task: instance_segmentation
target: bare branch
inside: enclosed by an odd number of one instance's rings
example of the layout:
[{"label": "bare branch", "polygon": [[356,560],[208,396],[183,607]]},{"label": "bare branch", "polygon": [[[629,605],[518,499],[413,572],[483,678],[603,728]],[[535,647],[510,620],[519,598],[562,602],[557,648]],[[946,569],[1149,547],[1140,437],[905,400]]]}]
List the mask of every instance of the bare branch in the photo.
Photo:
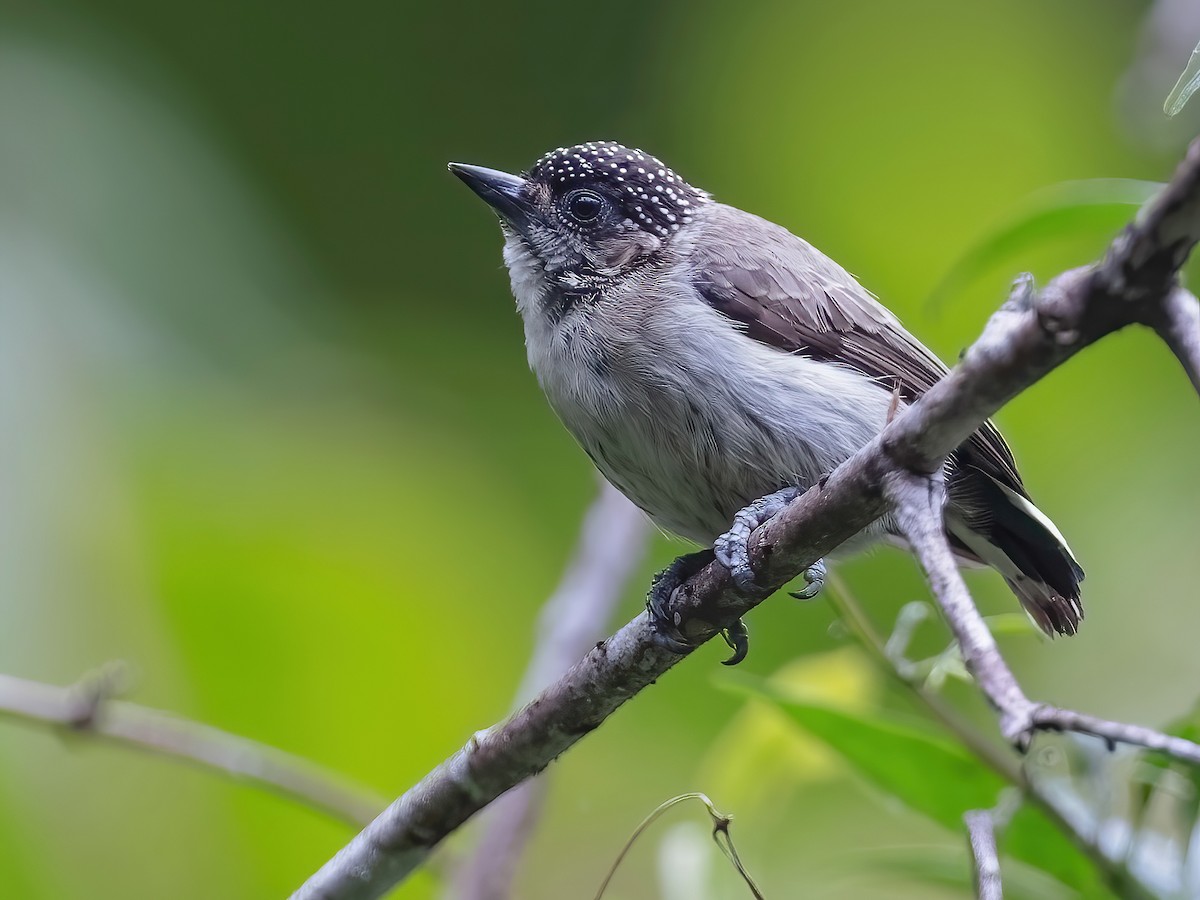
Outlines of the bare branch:
[{"label": "bare branch", "polygon": [[[605,634],[611,615],[642,557],[651,528],[646,516],[606,481],[585,519],[575,552],[557,588],[542,609],[532,657],[514,704],[520,706],[564,672]],[[487,811],[482,835],[472,858],[457,873],[450,895],[459,900],[500,900],[509,896],[514,873],[544,802],[546,787],[544,778],[531,778],[497,800]]]},{"label": "bare branch", "polygon": [[[1039,296],[1026,280],[952,372],[890,423],[879,437],[755,532],[750,541],[751,563],[765,589],[752,597],[735,589],[727,571],[714,562],[675,591],[668,614],[687,638],[700,645],[885,512],[884,482],[898,470],[927,475],[1003,404],[1090,343],[1119,328],[1151,320],[1191,247],[1200,239],[1200,142],[1196,142],[1166,188],[1114,242],[1101,265],[1060,275]],[[503,792],[536,773],[643,688],[657,680],[683,657],[658,642],[644,614],[598,645],[559,680],[504,723],[481,733],[392,805],[294,894],[300,900],[378,897],[410,872],[439,841]],[[1025,733],[1035,711],[1006,668],[989,670],[990,686],[1010,716],[1005,732]],[[966,616],[958,625],[986,656],[989,641]]]},{"label": "bare branch", "polygon": [[884,483],[885,495],[893,507],[898,525],[926,574],[933,592],[961,649],[964,662],[993,706],[1001,713],[1001,732],[1012,743],[1019,743],[1030,731],[1035,705],[1026,698],[1001,656],[992,634],[976,609],[952,555],[942,524],[944,490],[940,469],[936,474],[923,476],[901,471],[889,474]]},{"label": "bare branch", "polygon": [[962,651],[964,663],[1000,715],[1001,730],[1007,740],[1025,749],[1036,730],[1081,731],[1104,739],[1111,744],[1118,742],[1142,746],[1200,766],[1200,745],[1139,726],[1113,722],[1030,701],[1021,690],[973,602],[952,555],[942,524],[943,490],[940,472],[925,477],[903,472],[891,473],[885,482],[885,493],[895,509],[897,522],[916,555]]},{"label": "bare branch", "polygon": [[965,813],[964,820],[968,828],[969,846],[974,866],[974,878],[976,897],[980,900],[1002,900],[1003,896],[1000,867],[997,853],[992,812],[986,810],[976,810]]},{"label": "bare branch", "polygon": [[604,481],[599,495],[587,513],[574,555],[553,595],[548,599],[541,612],[534,653],[514,705],[524,704],[569,668],[604,635],[613,609],[621,598],[626,584],[641,561],[651,530],[649,519],[615,488]]},{"label": "bare branch", "polygon": [[1187,149],[1184,159],[1165,188],[1152,200],[1112,243],[1097,271],[1098,285],[1108,293],[1115,317],[1137,305],[1149,312],[1173,288],[1180,269],[1200,238],[1200,141],[1193,141]]},{"label": "bare branch", "polygon": [[111,679],[85,679],[73,687],[61,687],[0,674],[0,716],[43,726],[50,725],[74,734],[183,761],[280,794],[358,827],[372,820],[385,803],[382,798],[307,760],[266,745],[160,711],[111,698]]},{"label": "bare branch", "polygon": [[1166,296],[1162,303],[1158,318],[1153,324],[1158,334],[1181,362],[1194,388],[1200,393],[1200,304],[1195,296],[1180,286]]},{"label": "bare branch", "polygon": [[1067,731],[1090,735],[1103,739],[1111,747],[1118,743],[1140,746],[1190,764],[1200,766],[1200,746],[1191,741],[1140,726],[1111,721],[1045,704],[1037,704],[1032,716],[1031,728],[1038,730]]},{"label": "bare branch", "polygon": [[[1092,862],[1103,879],[1117,896],[1129,898],[1148,898],[1153,894],[1130,871],[1124,857],[1111,855],[1101,844],[1100,836],[1072,805],[1062,803],[1061,795],[1054,791],[1049,791],[1009,754],[982,735],[941,697],[927,688],[923,679],[914,678],[910,663],[899,655],[889,652],[888,644],[875,628],[858,601],[842,579],[832,574],[831,603],[867,652],[904,688],[910,691],[937,721],[982,763],[1020,791],[1013,799],[1026,799],[1043,812]],[[1010,819],[1015,810],[1002,793],[1001,802],[990,812],[996,828]]]}]

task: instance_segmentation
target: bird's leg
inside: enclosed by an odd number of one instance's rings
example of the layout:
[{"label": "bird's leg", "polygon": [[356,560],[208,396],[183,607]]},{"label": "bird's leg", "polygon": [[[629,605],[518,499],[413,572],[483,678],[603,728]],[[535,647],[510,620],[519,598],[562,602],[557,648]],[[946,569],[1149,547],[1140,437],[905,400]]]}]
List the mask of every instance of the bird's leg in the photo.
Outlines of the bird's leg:
[{"label": "bird's leg", "polygon": [[[695,648],[695,642],[689,642],[680,629],[680,624],[669,615],[669,603],[676,589],[714,559],[714,550],[704,550],[681,556],[674,560],[671,565],[656,575],[647,598],[647,611],[657,639],[673,652],[684,654]],[[733,657],[724,662],[728,665],[733,665],[744,659],[748,649],[748,633],[743,623],[739,620],[722,632],[722,636],[734,651]]]},{"label": "bird's leg", "polygon": [[695,645],[688,642],[680,630],[679,625],[669,614],[669,603],[676,589],[689,578],[713,560],[713,550],[703,550],[679,556],[667,567],[654,576],[646,605],[652,627],[659,640],[674,652],[683,653],[690,651]]},{"label": "bird's leg", "polygon": [[[750,563],[748,542],[753,531],[780,512],[789,503],[803,493],[803,489],[794,486],[784,488],[755,501],[738,512],[730,529],[716,539],[714,546],[715,558],[729,569],[733,580],[742,590],[751,590],[756,587],[755,574]],[[826,567],[821,559],[801,573],[808,584],[805,588],[791,594],[798,599],[806,600],[816,596],[823,587],[826,576]]]},{"label": "bird's leg", "polygon": [[717,560],[728,569],[735,584],[743,590],[752,590],[755,586],[755,574],[750,563],[748,542],[753,531],[780,512],[786,505],[803,492],[797,487],[787,487],[756,500],[739,511],[735,516],[730,529],[716,539],[713,549]]}]

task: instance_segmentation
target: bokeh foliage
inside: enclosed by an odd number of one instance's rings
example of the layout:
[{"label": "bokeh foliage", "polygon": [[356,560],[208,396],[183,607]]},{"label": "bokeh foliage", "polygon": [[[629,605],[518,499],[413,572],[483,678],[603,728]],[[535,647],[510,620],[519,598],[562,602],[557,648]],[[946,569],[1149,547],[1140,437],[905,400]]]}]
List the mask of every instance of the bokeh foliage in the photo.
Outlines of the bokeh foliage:
[{"label": "bokeh foliage", "polygon": [[[395,794],[505,710],[527,658],[537,608],[554,583],[595,485],[587,463],[548,412],[526,367],[492,220],[443,169],[448,159],[519,169],[550,146],[607,137],[646,148],[722,199],[786,224],[844,263],[948,360],[974,337],[1018,270],[1046,277],[1095,257],[1109,236],[1108,218],[1019,246],[936,305],[928,298],[955,262],[1047,185],[1092,178],[1164,179],[1174,155],[1121,126],[1113,96],[1134,59],[1143,4],[1107,0],[965,4],[953,0],[565,5],[212,2],[195,7],[142,0],[3,2],[0,15],[0,670],[62,683],[113,657],[137,668],[138,699],[276,744]],[[1005,640],[1010,659],[1032,695],[1117,718],[1161,723],[1192,707],[1200,677],[1197,530],[1200,418],[1178,365],[1151,339],[1132,333],[1106,341],[1018,399],[1000,415],[1034,495],[1067,534],[1088,571],[1086,628],[1072,641]],[[961,896],[961,882],[931,889],[917,866],[882,865],[883,855],[963,861],[959,836],[890,801],[831,755],[779,733],[754,763],[774,781],[722,772],[714,747],[735,749],[745,699],[712,684],[719,648],[703,650],[556,764],[552,802],[520,878],[520,897],[586,896],[635,822],[669,795],[699,788],[739,818],[738,848],[771,896]],[[0,723],[0,897],[281,897],[348,838],[347,829],[303,808],[187,769]],[[828,606],[776,599],[754,613],[751,676],[846,647]],[[886,551],[841,568],[880,624],[925,592],[910,560]],[[644,848],[623,869],[610,897],[660,897],[655,853]],[[971,583],[987,612],[1012,610],[1000,580],[981,573]],[[913,714],[900,692],[878,683],[860,707]],[[968,687],[949,683],[948,695],[989,728]],[[681,548],[659,539],[640,582]],[[397,896],[434,897],[435,879],[423,874]],[[714,870],[712,897],[739,896],[739,883]],[[811,680],[837,694],[842,673],[815,666]],[[918,650],[940,651],[945,635],[930,625]],[[638,610],[638,584],[622,611]]]}]

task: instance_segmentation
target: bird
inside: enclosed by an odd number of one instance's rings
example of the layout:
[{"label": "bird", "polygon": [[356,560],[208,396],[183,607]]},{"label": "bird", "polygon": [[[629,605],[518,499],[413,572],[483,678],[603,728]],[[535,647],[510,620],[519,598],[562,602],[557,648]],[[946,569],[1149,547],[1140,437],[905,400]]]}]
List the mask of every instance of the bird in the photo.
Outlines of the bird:
[{"label": "bird", "polygon": [[[612,141],[591,141],[551,150],[520,175],[454,162],[448,167],[498,214],[504,241],[503,254],[524,332],[528,362],[553,410],[605,478],[664,530],[709,549],[679,557],[656,581],[648,605],[655,630],[676,650],[684,643],[664,614],[671,590],[715,557],[729,568],[739,587],[755,585],[746,544],[751,531],[873,439],[897,411],[912,403],[947,373],[947,367],[842,266],[782,226],[714,199],[653,156]],[[1084,573],[1058,528],[1031,500],[1007,442],[989,419],[946,461],[944,528],[959,565],[989,566],[1002,576],[1032,619],[1049,636],[1076,634],[1084,614],[1079,591]],[[886,515],[834,551],[843,557],[880,541],[907,546],[892,516]],[[746,628],[739,622],[724,633],[737,663],[747,652]],[[820,590],[827,572],[823,559],[805,571],[804,599]]]}]

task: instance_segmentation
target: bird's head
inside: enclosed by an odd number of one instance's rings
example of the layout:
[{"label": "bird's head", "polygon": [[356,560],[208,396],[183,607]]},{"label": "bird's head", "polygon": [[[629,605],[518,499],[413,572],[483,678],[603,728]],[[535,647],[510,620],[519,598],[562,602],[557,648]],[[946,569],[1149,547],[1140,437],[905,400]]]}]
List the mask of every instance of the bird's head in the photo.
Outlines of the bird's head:
[{"label": "bird's head", "polygon": [[613,142],[596,141],[557,149],[541,157],[529,171],[519,176],[477,166],[453,163],[448,167],[496,211],[508,240],[510,263],[534,263],[554,286],[562,290],[583,292],[604,290],[665,248],[692,220],[699,207],[710,201],[707,194],[688,184],[656,158]]}]

